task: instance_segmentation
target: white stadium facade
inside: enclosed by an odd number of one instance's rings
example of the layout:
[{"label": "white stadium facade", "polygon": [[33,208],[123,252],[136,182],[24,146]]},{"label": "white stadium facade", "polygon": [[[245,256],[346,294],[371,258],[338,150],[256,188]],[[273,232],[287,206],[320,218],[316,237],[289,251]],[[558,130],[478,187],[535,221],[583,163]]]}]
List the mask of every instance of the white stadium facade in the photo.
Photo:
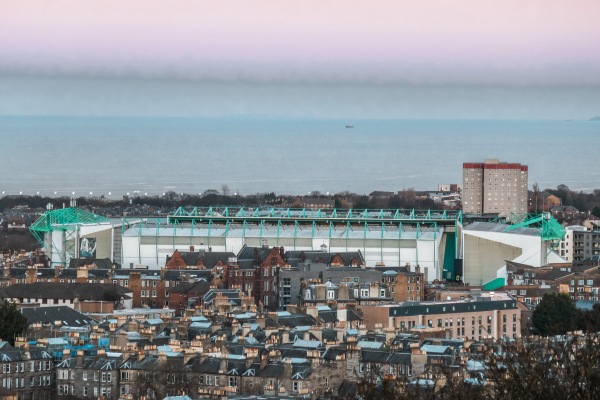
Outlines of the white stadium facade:
[{"label": "white stadium facade", "polygon": [[364,256],[367,267],[419,265],[426,275],[427,281],[442,280],[463,280],[463,263],[464,267],[464,281],[474,285],[481,285],[500,277],[506,260],[514,260],[536,266],[558,261],[552,249],[553,240],[542,234],[547,221],[541,220],[540,227],[531,222],[521,222],[522,226],[499,224],[474,223],[463,228],[461,211],[373,210],[322,210],[224,207],[214,208],[179,209],[166,218],[134,218],[108,219],[77,208],[49,210],[32,225],[31,230],[50,257],[53,265],[68,265],[71,258],[109,258],[124,268],[139,268],[160,269],[175,250],[189,251],[192,247],[196,250],[239,253],[244,246],[257,246],[282,247],[286,250],[326,250],[330,252],[360,251]]}]

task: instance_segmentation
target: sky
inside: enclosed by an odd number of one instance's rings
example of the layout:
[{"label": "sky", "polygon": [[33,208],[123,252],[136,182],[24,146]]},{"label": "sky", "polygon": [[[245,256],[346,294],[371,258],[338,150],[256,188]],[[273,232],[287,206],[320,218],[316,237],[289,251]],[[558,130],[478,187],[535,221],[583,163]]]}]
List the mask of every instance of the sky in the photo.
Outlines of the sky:
[{"label": "sky", "polygon": [[600,54],[598,50],[600,3],[596,0],[508,0],[332,1],[293,0],[281,1],[101,0],[2,0],[0,7],[0,115],[118,115],[199,116],[250,115],[317,117],[411,118],[586,119],[600,114]]}]

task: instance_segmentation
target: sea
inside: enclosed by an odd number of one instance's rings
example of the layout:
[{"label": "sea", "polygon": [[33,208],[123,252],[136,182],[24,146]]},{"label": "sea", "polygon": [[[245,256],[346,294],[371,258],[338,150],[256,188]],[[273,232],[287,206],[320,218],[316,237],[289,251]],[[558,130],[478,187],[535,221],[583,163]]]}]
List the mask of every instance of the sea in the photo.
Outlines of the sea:
[{"label": "sea", "polygon": [[576,191],[600,190],[600,122],[587,121],[433,120],[391,120],[275,118],[244,116],[213,118],[86,117],[0,116],[0,191],[3,195],[16,194],[55,196],[102,196],[119,198],[125,195],[159,195],[168,191],[195,194],[211,189],[244,195],[271,192],[278,194],[301,195],[316,192],[332,194],[347,191],[364,195],[376,190],[395,191],[411,188],[418,190],[437,190],[439,184],[462,183],[462,162],[480,162],[492,159],[529,165],[529,185],[536,183],[542,188],[554,188],[561,183]]}]

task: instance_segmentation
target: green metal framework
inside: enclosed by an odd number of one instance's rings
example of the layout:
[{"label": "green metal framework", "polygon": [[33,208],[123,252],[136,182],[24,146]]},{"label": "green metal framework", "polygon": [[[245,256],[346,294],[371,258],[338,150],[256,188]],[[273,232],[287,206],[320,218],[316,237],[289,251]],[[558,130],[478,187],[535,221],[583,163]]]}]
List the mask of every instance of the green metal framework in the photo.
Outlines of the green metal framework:
[{"label": "green metal framework", "polygon": [[520,222],[515,223],[509,226],[505,230],[506,233],[520,228],[530,228],[528,227],[540,228],[540,235],[543,241],[560,241],[564,236],[566,232],[557,220],[547,213],[536,215],[526,215],[522,218],[520,218]]},{"label": "green metal framework", "polygon": [[[73,250],[76,243],[76,232],[79,225],[105,223],[111,222],[106,218],[78,208],[63,208],[61,209],[47,211],[34,222],[29,229],[32,234],[41,245],[45,247],[49,244],[55,249],[62,248],[60,253],[61,258],[65,263],[67,254],[75,254]],[[52,231],[62,231],[62,246],[57,246],[52,241]],[[48,233],[50,242],[46,244],[45,237]]]},{"label": "green metal framework", "polygon": [[[261,239],[265,229],[275,226],[277,245],[279,245],[280,232],[293,230],[294,248],[299,232],[309,229],[313,238],[316,232],[327,232],[326,236],[330,239],[343,231],[347,244],[351,237],[351,232],[362,233],[363,243],[366,243],[368,235],[372,237],[375,232],[379,232],[381,240],[389,229],[398,229],[398,240],[403,239],[403,232],[414,231],[418,240],[427,232],[433,232],[433,240],[437,240],[438,227],[448,228],[447,233],[455,235],[445,253],[449,260],[454,260],[459,252],[458,246],[459,242],[458,237],[462,223],[462,210],[375,209],[304,209],[265,207],[248,208],[242,207],[195,207],[190,209],[181,207],[167,217],[167,224],[175,227],[179,224],[191,225],[193,231],[195,225],[208,224],[210,237],[210,230],[213,225],[225,226],[225,236],[227,236],[231,226],[242,227],[242,238],[248,226],[259,227]],[[447,261],[446,269],[454,279],[454,262]],[[383,241],[380,249],[383,256]]]},{"label": "green metal framework", "polygon": [[462,212],[458,210],[445,210],[383,209],[376,210],[368,209],[323,209],[313,210],[309,209],[273,208],[215,207],[195,207],[191,209],[180,207],[173,214],[168,216],[168,222],[206,222],[210,221],[217,222],[260,222],[300,224],[344,224],[349,223],[353,225],[366,223],[371,224],[391,223],[395,224],[402,223],[416,226],[420,223],[435,223],[441,225],[453,225],[457,222],[462,223]]},{"label": "green metal framework", "polygon": [[[153,244],[158,246],[158,237],[166,237],[160,233],[162,228],[170,228],[173,248],[177,240],[181,246],[180,230],[185,229],[190,238],[189,245],[192,245],[196,231],[202,231],[205,236],[203,245],[211,246],[213,238],[229,237],[232,233],[236,237],[247,238],[251,229],[253,238],[261,240],[265,238],[276,240],[274,245],[279,246],[286,240],[292,248],[296,248],[297,241],[312,237],[333,238],[345,240],[347,249],[356,247],[351,241],[362,240],[363,252],[369,240],[376,239],[405,239],[405,233],[412,232],[417,240],[422,239],[424,234],[431,234],[431,240],[439,240],[439,228],[446,227],[449,234],[456,236],[462,223],[462,212],[458,210],[449,211],[417,210],[326,209],[258,208],[230,207],[197,207],[190,209],[180,207],[165,219],[159,218],[123,219],[121,236],[127,231],[134,232],[140,237],[143,231],[154,232],[156,240]],[[454,238],[451,251],[446,252],[453,260],[459,252],[456,248],[458,241]],[[382,240],[380,250],[383,258],[384,245]]]}]

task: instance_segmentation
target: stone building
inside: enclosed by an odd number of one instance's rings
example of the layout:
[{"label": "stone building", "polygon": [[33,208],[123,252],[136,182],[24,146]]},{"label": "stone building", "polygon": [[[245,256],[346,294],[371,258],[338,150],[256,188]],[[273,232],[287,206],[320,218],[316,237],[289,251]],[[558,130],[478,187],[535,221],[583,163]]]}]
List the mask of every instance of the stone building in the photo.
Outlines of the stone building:
[{"label": "stone building", "polygon": [[103,350],[99,350],[96,355],[86,357],[81,349],[75,357],[67,357],[62,359],[56,366],[56,394],[58,398],[70,398],[74,397],[114,399],[119,399],[119,365],[121,360],[120,355],[111,356],[106,354]]},{"label": "stone building", "polygon": [[15,399],[34,400],[54,399],[55,376],[53,355],[45,349],[31,348],[16,349],[5,342],[0,342],[0,363],[2,366],[0,381],[1,387],[5,393],[5,397],[14,396]]},{"label": "stone building", "polygon": [[387,304],[357,307],[363,312],[364,323],[369,330],[378,327],[387,327],[406,331],[421,328],[440,328],[445,330],[448,338],[468,339],[469,338],[478,340],[486,338],[515,338],[521,336],[521,311],[518,307],[516,300],[504,293],[497,293],[493,294],[481,294],[476,297],[463,300],[438,302],[410,302],[399,304]]}]

